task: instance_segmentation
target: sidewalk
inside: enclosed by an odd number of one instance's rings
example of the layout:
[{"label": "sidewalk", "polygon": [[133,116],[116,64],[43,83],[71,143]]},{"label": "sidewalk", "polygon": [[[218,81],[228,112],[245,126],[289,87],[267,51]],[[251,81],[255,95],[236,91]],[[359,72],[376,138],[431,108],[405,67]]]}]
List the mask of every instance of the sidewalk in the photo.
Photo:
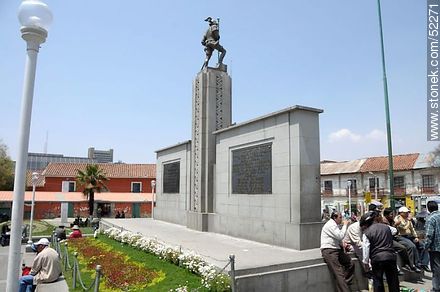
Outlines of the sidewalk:
[{"label": "sidewalk", "polygon": [[[8,262],[9,246],[5,246],[5,247],[0,246],[0,291],[6,291],[7,274]],[[22,245],[20,267],[23,262],[28,266],[31,266],[35,257],[35,253],[26,253],[25,250],[25,245]],[[21,274],[16,277],[18,281],[18,277],[22,274],[20,273]]]}]

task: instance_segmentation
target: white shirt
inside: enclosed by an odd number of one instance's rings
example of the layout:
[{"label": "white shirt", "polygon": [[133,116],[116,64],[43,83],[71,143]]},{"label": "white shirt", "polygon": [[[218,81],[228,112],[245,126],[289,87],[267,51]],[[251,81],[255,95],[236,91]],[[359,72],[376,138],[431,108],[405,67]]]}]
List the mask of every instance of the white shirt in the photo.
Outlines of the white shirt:
[{"label": "white shirt", "polygon": [[358,248],[362,248],[362,232],[360,226],[359,221],[356,222],[351,224],[350,225],[347,230],[346,237],[345,235],[345,240],[349,242],[353,245],[357,246]]},{"label": "white shirt", "polygon": [[322,249],[326,248],[339,249],[341,248],[341,242],[344,238],[347,229],[347,225],[345,225],[341,228],[336,224],[335,220],[331,219],[323,226],[321,233],[321,244],[320,248]]}]

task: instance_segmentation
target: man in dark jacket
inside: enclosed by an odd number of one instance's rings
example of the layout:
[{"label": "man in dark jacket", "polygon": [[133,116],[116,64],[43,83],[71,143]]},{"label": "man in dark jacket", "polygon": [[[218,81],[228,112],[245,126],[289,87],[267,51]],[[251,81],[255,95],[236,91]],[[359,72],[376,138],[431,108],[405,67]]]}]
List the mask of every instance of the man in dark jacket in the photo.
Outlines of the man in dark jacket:
[{"label": "man in dark jacket", "polygon": [[383,274],[385,273],[389,289],[390,292],[399,292],[399,284],[398,273],[396,263],[397,258],[393,248],[393,236],[390,227],[384,224],[377,223],[376,219],[377,213],[375,212],[368,212],[363,215],[360,221],[360,225],[363,231],[363,263],[368,265],[370,259],[371,262],[373,277],[374,292],[384,292]]},{"label": "man in dark jacket", "polygon": [[54,230],[57,239],[61,240],[65,240],[67,238],[66,235],[65,226],[63,225],[59,225],[55,230],[55,232]]}]

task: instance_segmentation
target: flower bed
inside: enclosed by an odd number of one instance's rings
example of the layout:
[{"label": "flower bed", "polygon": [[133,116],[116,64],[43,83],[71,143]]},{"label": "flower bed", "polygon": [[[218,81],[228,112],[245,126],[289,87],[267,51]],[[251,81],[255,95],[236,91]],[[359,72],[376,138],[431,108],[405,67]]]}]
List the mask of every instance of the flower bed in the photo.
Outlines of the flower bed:
[{"label": "flower bed", "polygon": [[165,277],[162,272],[149,269],[143,265],[132,261],[121,252],[115,251],[105,244],[97,241],[91,238],[78,238],[76,239],[69,240],[69,246],[78,252],[81,262],[85,263],[88,269],[93,271],[98,264],[101,265],[105,287],[112,289],[136,289],[148,287],[160,281]]},{"label": "flower bed", "polygon": [[[111,238],[130,245],[143,251],[157,255],[159,258],[163,259],[185,268],[194,273],[201,276],[203,286],[212,291],[230,291],[230,280],[228,276],[222,273],[218,273],[216,267],[206,262],[203,258],[192,251],[183,251],[178,247],[174,247],[158,241],[156,239],[145,237],[140,234],[127,231],[122,231],[116,228],[109,228],[103,232]],[[186,290],[178,290],[182,292]]]}]

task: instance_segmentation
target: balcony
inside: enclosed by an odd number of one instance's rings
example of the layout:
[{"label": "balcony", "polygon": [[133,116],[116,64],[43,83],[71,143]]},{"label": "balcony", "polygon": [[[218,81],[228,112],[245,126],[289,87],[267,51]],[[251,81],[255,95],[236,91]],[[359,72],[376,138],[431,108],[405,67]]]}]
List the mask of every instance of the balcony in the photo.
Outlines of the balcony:
[{"label": "balcony", "polygon": [[321,192],[322,196],[329,197],[333,196],[333,190],[324,190]]},{"label": "balcony", "polygon": [[[380,198],[384,196],[385,194],[385,188],[378,188],[377,190],[377,194],[378,198]],[[369,191],[372,197],[375,197],[376,193],[376,190],[373,188],[372,190],[370,187]]]},{"label": "balcony", "polygon": [[438,193],[438,187],[436,186],[427,186],[423,187],[420,187],[421,193],[422,194],[434,194]]},{"label": "balcony", "polygon": [[394,195],[397,196],[405,196],[407,192],[406,189],[406,187],[394,187]]}]

